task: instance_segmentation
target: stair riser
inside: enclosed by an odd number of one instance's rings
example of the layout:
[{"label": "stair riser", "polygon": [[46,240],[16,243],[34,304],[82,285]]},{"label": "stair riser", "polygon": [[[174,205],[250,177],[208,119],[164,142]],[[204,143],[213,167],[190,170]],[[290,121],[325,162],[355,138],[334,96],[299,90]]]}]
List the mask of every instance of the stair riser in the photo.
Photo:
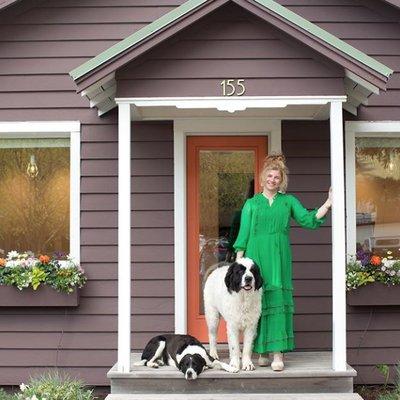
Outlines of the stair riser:
[{"label": "stair riser", "polygon": [[265,379],[223,379],[219,378],[215,379],[199,379],[189,382],[182,378],[178,379],[142,379],[138,378],[132,379],[111,379],[111,393],[116,394],[133,394],[146,393],[150,394],[167,393],[273,393],[353,393],[353,380],[351,377],[319,378],[287,378]]}]

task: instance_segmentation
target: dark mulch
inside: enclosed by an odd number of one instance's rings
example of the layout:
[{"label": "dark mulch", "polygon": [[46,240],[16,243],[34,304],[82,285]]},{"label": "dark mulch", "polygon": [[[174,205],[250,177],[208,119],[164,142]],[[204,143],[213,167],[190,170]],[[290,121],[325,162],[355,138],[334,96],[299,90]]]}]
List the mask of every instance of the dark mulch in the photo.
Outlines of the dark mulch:
[{"label": "dark mulch", "polygon": [[389,386],[386,387],[386,388],[382,385],[356,385],[354,388],[354,392],[358,393],[364,400],[376,400],[380,397],[378,396],[384,394],[393,389],[393,387]]}]

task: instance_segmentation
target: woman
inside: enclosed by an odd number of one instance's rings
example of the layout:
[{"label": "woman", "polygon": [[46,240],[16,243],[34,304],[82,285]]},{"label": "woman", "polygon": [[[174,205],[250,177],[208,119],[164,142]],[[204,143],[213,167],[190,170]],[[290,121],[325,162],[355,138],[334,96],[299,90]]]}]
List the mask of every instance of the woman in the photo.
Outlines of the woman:
[{"label": "woman", "polygon": [[285,194],[288,183],[288,172],[283,155],[271,155],[266,157],[263,169],[260,176],[260,181],[263,191],[252,198],[247,200],[242,211],[240,229],[234,247],[237,252],[237,258],[244,256],[251,258],[259,265],[264,280],[262,304],[262,314],[259,321],[258,330],[253,349],[256,353],[260,353],[259,365],[267,365],[269,352],[274,353],[271,368],[275,371],[283,371],[283,352],[294,350],[293,320],[294,306],[293,302],[292,267],[292,259],[289,238],[290,220],[292,216],[301,227],[311,229],[317,229],[325,220],[325,216],[331,206],[331,189],[327,199],[321,207],[312,211],[306,210],[294,195]]}]

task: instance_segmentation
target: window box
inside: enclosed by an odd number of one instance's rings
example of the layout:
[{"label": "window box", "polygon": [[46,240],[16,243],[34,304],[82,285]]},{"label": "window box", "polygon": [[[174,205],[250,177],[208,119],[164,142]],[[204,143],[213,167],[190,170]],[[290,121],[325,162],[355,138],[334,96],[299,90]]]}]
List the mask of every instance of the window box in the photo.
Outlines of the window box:
[{"label": "window box", "polygon": [[0,285],[0,307],[77,307],[79,304],[79,289],[75,289],[74,292],[68,294],[56,291],[52,288],[43,285],[35,291],[33,289],[29,288],[21,290],[13,286],[8,286]]},{"label": "window box", "polygon": [[396,305],[400,305],[400,285],[394,285],[388,286],[382,283],[376,282],[369,284],[347,292],[347,304],[351,306],[379,306]]}]

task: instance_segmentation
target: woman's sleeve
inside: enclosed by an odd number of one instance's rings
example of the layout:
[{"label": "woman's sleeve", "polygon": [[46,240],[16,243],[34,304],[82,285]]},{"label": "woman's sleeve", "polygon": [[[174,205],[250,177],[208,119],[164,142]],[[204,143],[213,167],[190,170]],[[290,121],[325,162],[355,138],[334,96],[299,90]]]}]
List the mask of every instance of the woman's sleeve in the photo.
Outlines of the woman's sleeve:
[{"label": "woman's sleeve", "polygon": [[326,218],[327,217],[323,217],[319,219],[316,216],[318,210],[317,208],[313,210],[308,211],[295,196],[291,195],[291,215],[300,226],[307,229],[316,229],[325,222]]},{"label": "woman's sleeve", "polygon": [[249,238],[250,233],[251,217],[252,213],[251,204],[249,200],[247,200],[244,205],[242,209],[240,222],[240,226],[238,236],[233,246],[236,251],[245,251],[247,247],[247,243]]}]

